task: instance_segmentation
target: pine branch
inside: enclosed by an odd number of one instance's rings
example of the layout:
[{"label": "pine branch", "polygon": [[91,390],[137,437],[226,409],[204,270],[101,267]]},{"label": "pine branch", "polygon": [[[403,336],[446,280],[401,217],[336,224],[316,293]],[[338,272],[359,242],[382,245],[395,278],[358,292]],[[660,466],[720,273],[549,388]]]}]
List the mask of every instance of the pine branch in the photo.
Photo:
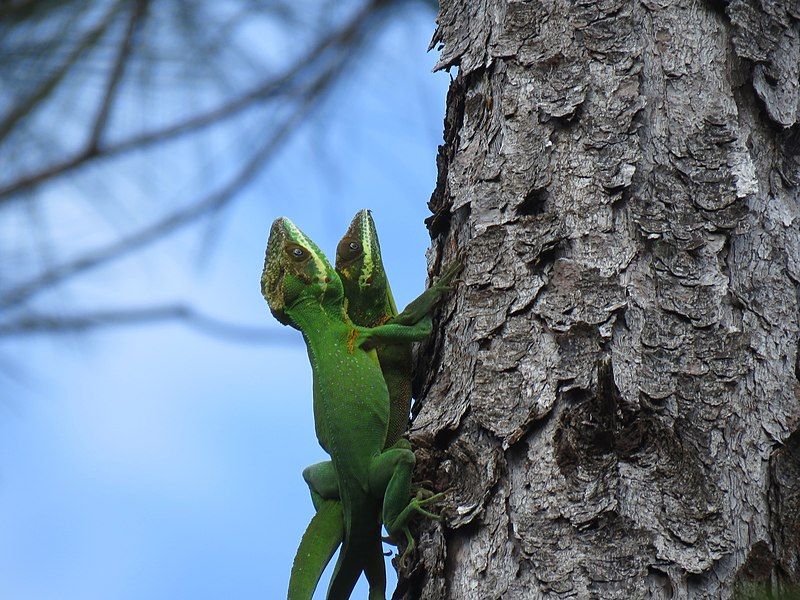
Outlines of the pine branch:
[{"label": "pine branch", "polygon": [[132,10],[128,24],[109,78],[86,148],[86,152],[92,153],[96,152],[110,115],[111,109],[116,99],[119,85],[124,75],[133,47],[134,36],[147,10],[148,0],[136,0]]},{"label": "pine branch", "polygon": [[322,39],[307,53],[277,77],[266,79],[239,96],[203,113],[154,131],[142,133],[120,141],[101,144],[91,138],[88,144],[67,158],[52,163],[35,172],[20,177],[0,187],[0,205],[17,200],[17,194],[67,174],[75,172],[92,163],[163,143],[194,133],[231,118],[264,101],[282,96],[301,100],[303,87],[300,83],[326,58],[330,51],[347,51],[347,46],[366,34],[370,20],[389,2],[385,0],[371,0],[343,26]]},{"label": "pine branch", "polygon": [[13,320],[0,324],[0,338],[27,336],[34,334],[64,334],[81,333],[114,327],[148,324],[175,321],[189,326],[207,335],[236,342],[267,343],[287,344],[297,340],[288,332],[269,327],[257,327],[230,323],[198,312],[191,307],[181,304],[92,311],[69,315],[61,315],[38,313],[30,313]]}]

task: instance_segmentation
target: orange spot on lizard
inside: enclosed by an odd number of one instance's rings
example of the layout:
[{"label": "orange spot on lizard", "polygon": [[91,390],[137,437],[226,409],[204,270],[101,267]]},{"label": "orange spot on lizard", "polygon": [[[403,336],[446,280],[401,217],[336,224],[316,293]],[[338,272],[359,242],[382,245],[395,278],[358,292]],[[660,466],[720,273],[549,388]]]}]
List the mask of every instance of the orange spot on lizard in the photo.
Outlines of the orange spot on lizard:
[{"label": "orange spot on lizard", "polygon": [[355,350],[355,343],[358,337],[358,331],[355,329],[351,329],[348,335],[347,345],[348,353],[353,354]]}]

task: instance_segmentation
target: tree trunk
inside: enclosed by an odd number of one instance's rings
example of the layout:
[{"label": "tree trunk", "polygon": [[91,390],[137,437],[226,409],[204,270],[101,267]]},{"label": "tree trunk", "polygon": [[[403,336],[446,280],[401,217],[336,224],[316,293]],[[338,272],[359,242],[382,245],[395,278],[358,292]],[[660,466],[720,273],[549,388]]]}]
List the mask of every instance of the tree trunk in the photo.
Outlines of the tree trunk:
[{"label": "tree trunk", "polygon": [[420,352],[419,407],[412,429],[421,478],[450,491],[441,522],[420,523],[418,562],[402,576],[396,597],[434,599],[599,598],[730,598],[738,583],[755,580],[777,585],[800,580],[800,390],[798,383],[798,285],[800,281],[798,76],[800,4],[786,0],[531,0],[443,0],[434,41],[443,45],[439,68],[459,67],[447,98],[445,141],[438,158],[439,180],[431,201],[432,271],[458,254],[466,266],[456,293],[439,314],[437,337]]}]

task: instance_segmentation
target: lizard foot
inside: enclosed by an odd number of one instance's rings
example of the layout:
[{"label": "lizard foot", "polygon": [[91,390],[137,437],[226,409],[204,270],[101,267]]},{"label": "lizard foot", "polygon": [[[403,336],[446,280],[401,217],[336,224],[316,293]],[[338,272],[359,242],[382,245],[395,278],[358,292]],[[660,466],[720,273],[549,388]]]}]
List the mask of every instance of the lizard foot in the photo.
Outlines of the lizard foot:
[{"label": "lizard foot", "polygon": [[407,509],[411,509],[420,514],[436,520],[441,520],[443,516],[431,512],[422,508],[428,505],[435,502],[445,496],[447,492],[433,493],[424,489],[420,489],[414,498],[410,501]]},{"label": "lizard foot", "polygon": [[438,493],[434,493],[421,487],[400,514],[394,521],[391,528],[387,526],[387,530],[390,535],[381,539],[387,543],[398,546],[399,533],[402,532],[406,539],[407,545],[400,558],[400,568],[406,568],[408,559],[414,551],[416,545],[407,523],[414,512],[435,520],[442,520],[442,516],[425,509],[425,507],[439,500],[447,494],[450,490]]}]

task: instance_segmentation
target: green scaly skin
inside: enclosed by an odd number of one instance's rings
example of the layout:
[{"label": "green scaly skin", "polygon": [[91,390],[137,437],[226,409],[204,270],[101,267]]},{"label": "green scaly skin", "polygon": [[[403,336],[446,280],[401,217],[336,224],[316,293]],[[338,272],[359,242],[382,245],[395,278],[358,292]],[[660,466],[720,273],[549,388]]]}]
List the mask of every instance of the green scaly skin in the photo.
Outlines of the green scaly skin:
[{"label": "green scaly skin", "polygon": [[[399,316],[384,267],[376,228],[369,210],[365,209],[357,213],[337,247],[336,270],[343,283],[347,300],[347,313],[355,324],[366,327],[374,327],[388,323],[413,325],[429,314],[444,294],[450,290],[449,284],[460,268],[460,263],[455,263],[446,269],[434,285],[419,296]],[[407,430],[412,396],[412,343],[383,343],[376,346],[377,355],[390,395],[390,414],[386,447],[396,444]]]},{"label": "green scaly skin", "polygon": [[369,346],[384,343],[419,341],[430,335],[431,323],[429,316],[413,326],[392,324],[369,328],[354,325],[345,311],[344,289],[341,280],[320,249],[288,219],[279,218],[272,225],[261,283],[263,293],[276,319],[301,331],[306,343],[313,374],[313,402],[316,434],[321,447],[331,456],[331,460],[308,467],[303,473],[318,511],[326,507],[329,500],[341,500],[344,527],[343,544],[328,591],[327,600],[347,600],[363,570],[370,585],[370,600],[385,600],[385,570],[380,533],[381,522],[393,538],[403,534],[411,541],[407,520],[416,512],[435,517],[422,508],[439,496],[411,498],[411,478],[415,460],[413,452],[406,448],[384,448],[389,420],[389,394],[374,351]]},{"label": "green scaly skin", "polygon": [[[344,286],[348,315],[355,324],[367,327],[374,327],[388,322],[412,325],[424,318],[449,289],[449,284],[460,268],[459,262],[448,267],[434,285],[413,301],[399,317],[382,261],[380,246],[375,225],[369,210],[364,209],[357,213],[337,246],[336,269]],[[341,507],[331,500],[321,507],[304,533],[293,566],[289,589],[289,600],[309,600],[328,563],[341,542],[343,530]],[[380,365],[390,396],[389,424],[384,448],[403,447],[410,449],[410,444],[401,437],[407,429],[411,402],[412,358],[410,343],[386,343],[377,345],[376,350]]]}]

